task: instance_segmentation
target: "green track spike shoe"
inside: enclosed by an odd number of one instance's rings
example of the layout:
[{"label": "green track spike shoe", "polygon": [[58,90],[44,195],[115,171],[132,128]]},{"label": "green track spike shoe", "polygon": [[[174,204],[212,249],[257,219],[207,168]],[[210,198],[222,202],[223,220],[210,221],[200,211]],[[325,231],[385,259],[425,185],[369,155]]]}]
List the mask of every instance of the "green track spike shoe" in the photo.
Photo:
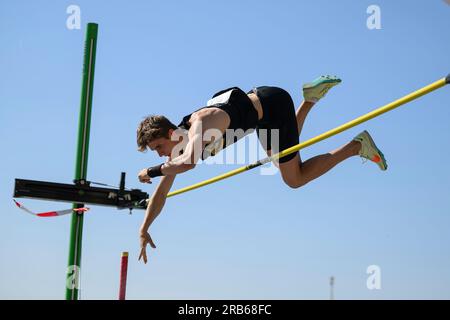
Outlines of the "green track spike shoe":
[{"label": "green track spike shoe", "polygon": [[358,135],[352,140],[361,142],[361,149],[359,153],[361,157],[376,163],[381,170],[385,171],[387,168],[387,164],[384,156],[382,152],[378,149],[369,133],[365,130]]},{"label": "green track spike shoe", "polygon": [[321,98],[325,96],[328,91],[334,86],[340,83],[342,79],[340,79],[335,76],[331,76],[327,75],[328,76],[321,76],[313,81],[309,83],[303,84],[303,96],[305,101],[314,103],[318,102]]}]

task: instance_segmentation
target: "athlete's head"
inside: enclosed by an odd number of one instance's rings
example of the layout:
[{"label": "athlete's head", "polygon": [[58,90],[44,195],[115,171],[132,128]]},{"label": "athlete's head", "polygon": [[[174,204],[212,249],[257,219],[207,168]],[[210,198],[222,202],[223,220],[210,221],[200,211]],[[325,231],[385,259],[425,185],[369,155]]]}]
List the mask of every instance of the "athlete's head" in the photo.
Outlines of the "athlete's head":
[{"label": "athlete's head", "polygon": [[170,156],[173,148],[179,143],[177,140],[172,142],[171,137],[173,133],[178,127],[164,116],[160,115],[150,115],[143,120],[139,125],[137,131],[137,139],[138,151],[145,152],[148,148],[153,151],[156,151],[160,157],[165,156]]}]

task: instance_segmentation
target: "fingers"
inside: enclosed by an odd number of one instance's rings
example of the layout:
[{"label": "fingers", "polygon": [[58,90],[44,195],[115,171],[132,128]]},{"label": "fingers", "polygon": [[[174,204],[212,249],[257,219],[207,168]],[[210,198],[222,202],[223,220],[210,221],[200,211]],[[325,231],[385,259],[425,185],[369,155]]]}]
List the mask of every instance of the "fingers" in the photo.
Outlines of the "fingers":
[{"label": "fingers", "polygon": [[[139,262],[141,259],[142,258],[145,264],[147,263],[147,259],[146,248],[148,243],[149,245],[149,241],[148,240],[144,241],[141,245],[141,250],[138,260]],[[155,246],[154,248],[156,248]]]},{"label": "fingers", "polygon": [[142,260],[140,259],[143,258],[144,263],[147,264],[147,259],[146,250],[147,249],[143,248],[141,249],[141,253],[140,253],[138,261]]},{"label": "fingers", "polygon": [[156,249],[156,246],[153,241],[149,233],[147,238],[148,239],[146,239],[148,243],[149,243],[152,248]]},{"label": "fingers", "polygon": [[154,249],[156,249],[156,246],[153,241],[150,235],[147,233],[145,236],[141,235],[141,251],[138,260],[139,262],[141,259],[141,257],[146,265],[147,262],[147,257],[146,250],[147,244],[151,244],[149,245]]},{"label": "fingers", "polygon": [[151,184],[152,183],[150,177],[146,176],[144,176],[138,175],[138,180],[143,183],[147,183]]},{"label": "fingers", "polygon": [[146,251],[144,248],[143,253],[143,260],[146,265],[147,263],[147,258]]},{"label": "fingers", "polygon": [[147,183],[151,184],[152,182],[151,183],[151,179],[147,174],[147,169],[145,169],[141,170],[138,174],[138,180],[143,183]]}]

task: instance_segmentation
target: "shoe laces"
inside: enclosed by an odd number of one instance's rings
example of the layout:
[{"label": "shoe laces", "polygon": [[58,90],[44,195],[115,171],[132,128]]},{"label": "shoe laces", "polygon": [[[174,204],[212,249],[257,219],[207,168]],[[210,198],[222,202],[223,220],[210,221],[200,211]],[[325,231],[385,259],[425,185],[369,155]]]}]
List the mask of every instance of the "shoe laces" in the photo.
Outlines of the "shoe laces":
[{"label": "shoe laces", "polygon": [[330,89],[330,87],[324,87],[321,91],[321,93],[324,97]]},{"label": "shoe laces", "polygon": [[368,156],[367,147],[364,142],[363,139],[357,139],[361,144],[361,148],[359,154],[360,157],[362,161],[362,164],[364,164],[371,159],[368,158]]}]

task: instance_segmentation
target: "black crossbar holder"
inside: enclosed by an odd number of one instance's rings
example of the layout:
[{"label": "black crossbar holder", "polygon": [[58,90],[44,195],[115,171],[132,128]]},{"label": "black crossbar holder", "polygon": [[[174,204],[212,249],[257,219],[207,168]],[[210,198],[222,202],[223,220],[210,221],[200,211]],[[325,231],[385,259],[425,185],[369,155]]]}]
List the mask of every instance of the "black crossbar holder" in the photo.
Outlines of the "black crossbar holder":
[{"label": "black crossbar holder", "polygon": [[120,188],[91,187],[89,181],[83,180],[74,181],[74,184],[67,184],[41,181],[20,179],[15,179],[14,197],[19,198],[31,198],[43,200],[59,201],[66,202],[107,206],[117,207],[119,209],[146,209],[147,205],[145,201],[149,198],[149,194],[138,189],[125,190],[125,173],[122,173],[121,178]]}]

